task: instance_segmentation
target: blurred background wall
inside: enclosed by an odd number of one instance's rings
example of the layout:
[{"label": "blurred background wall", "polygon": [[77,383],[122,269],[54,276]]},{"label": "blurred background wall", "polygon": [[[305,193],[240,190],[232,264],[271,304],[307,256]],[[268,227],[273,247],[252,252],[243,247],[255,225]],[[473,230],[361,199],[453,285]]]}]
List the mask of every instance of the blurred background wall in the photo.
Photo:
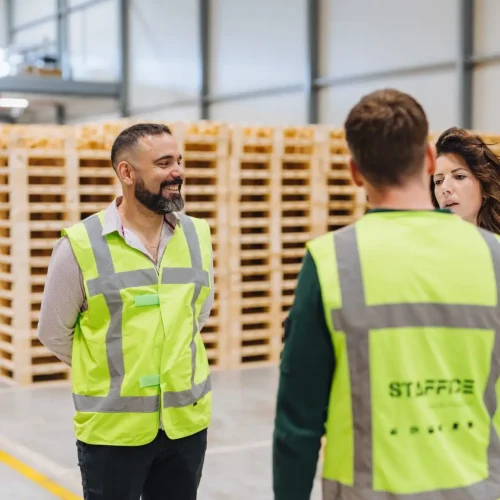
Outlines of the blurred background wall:
[{"label": "blurred background wall", "polygon": [[[361,95],[379,87],[392,86],[412,93],[425,107],[434,131],[455,125],[495,132],[500,127],[497,118],[500,105],[496,92],[500,66],[500,3],[495,0],[421,0],[412,2],[396,0],[132,0],[0,0],[0,45],[10,68],[8,78],[0,78],[0,96],[29,98],[29,105],[16,120],[24,122],[70,123],[127,116],[144,116],[152,119],[193,120],[204,118],[242,123],[299,125],[309,123],[326,123],[341,127],[349,109]],[[40,68],[59,68],[60,74],[35,78],[38,83],[26,84],[27,71],[40,74]],[[68,83],[59,93],[53,88],[55,84]]]}]

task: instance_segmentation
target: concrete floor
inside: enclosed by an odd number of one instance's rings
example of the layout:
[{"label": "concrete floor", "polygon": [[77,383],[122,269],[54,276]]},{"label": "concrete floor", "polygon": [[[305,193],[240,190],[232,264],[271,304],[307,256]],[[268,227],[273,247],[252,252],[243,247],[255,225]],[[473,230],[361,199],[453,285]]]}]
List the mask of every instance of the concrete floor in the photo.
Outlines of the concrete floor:
[{"label": "concrete floor", "polygon": [[[199,500],[272,500],[271,444],[278,374],[277,368],[261,368],[213,373],[214,410],[205,465],[199,492]],[[74,493],[82,496],[81,481],[76,459],[75,439],[72,424],[73,409],[70,386],[64,385],[20,389],[0,387],[0,449],[41,473],[53,481]],[[11,469],[0,463],[0,500],[48,500],[57,498]],[[320,500],[319,468],[311,500]]]}]

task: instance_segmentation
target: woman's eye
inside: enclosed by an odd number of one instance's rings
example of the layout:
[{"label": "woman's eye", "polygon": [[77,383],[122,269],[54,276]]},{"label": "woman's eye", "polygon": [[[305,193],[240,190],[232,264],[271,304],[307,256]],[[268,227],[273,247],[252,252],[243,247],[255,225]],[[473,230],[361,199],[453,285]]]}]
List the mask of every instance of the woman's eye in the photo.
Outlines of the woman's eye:
[{"label": "woman's eye", "polygon": [[466,178],[467,177],[463,174],[457,174],[456,177],[457,180],[461,180]]},{"label": "woman's eye", "polygon": [[440,185],[442,182],[442,180],[436,180],[435,183],[435,185]]}]

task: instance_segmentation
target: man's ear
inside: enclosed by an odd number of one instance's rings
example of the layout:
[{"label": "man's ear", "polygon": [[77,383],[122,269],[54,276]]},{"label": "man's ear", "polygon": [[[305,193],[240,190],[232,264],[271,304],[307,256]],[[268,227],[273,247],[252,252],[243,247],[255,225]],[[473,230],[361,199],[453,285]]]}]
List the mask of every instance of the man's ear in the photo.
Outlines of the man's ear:
[{"label": "man's ear", "polygon": [[432,176],[435,174],[436,168],[436,148],[434,144],[430,143],[428,143],[426,147],[426,155],[425,153],[426,161],[426,167],[425,165],[427,175]]},{"label": "man's ear", "polygon": [[116,172],[121,182],[127,185],[132,185],[135,180],[135,172],[131,166],[127,161],[121,161],[117,166]]},{"label": "man's ear", "polygon": [[364,185],[363,179],[361,175],[358,167],[354,160],[353,161],[352,156],[349,160],[349,171],[352,179],[354,183],[357,187],[363,187]]}]

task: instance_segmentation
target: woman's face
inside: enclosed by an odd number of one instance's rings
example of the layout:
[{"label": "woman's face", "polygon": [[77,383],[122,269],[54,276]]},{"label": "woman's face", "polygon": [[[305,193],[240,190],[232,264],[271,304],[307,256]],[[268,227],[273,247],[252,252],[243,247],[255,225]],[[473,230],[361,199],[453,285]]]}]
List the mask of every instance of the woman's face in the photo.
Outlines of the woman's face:
[{"label": "woman's face", "polygon": [[475,224],[477,223],[477,215],[482,204],[483,198],[480,182],[472,173],[461,156],[453,154],[445,154],[438,158],[436,164],[436,171],[434,175],[434,193],[440,208],[447,208],[464,219]]}]

